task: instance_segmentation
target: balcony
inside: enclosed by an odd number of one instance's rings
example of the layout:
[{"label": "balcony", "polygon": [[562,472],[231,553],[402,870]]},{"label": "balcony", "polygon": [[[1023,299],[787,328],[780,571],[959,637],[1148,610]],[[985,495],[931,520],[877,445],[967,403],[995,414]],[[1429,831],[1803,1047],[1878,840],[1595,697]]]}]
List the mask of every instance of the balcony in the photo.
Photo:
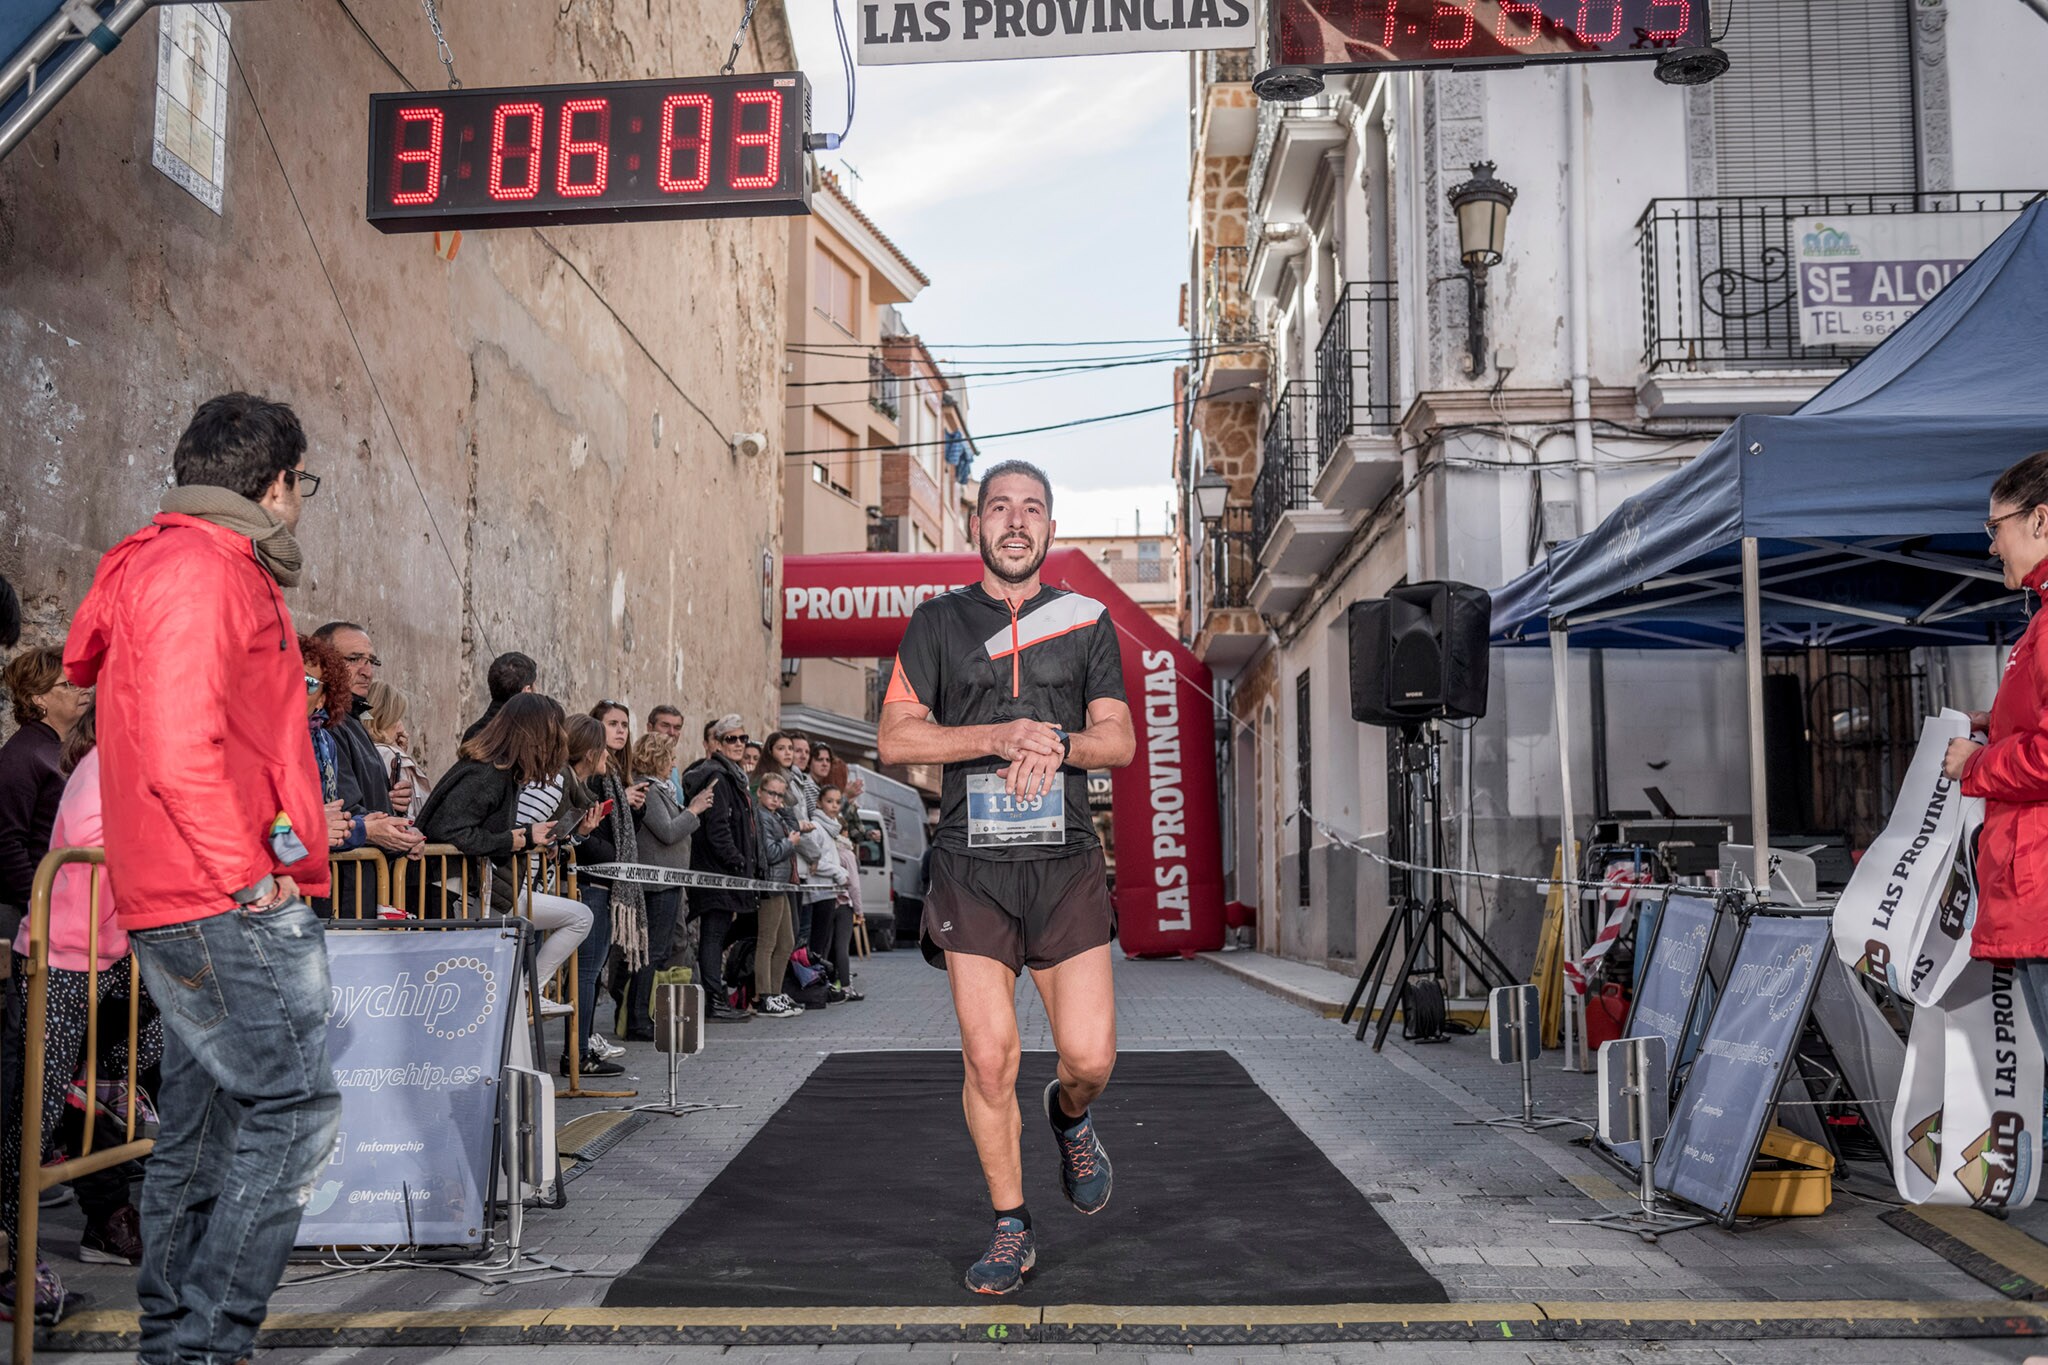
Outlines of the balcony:
[{"label": "balcony", "polygon": [[1356,282],[1345,286],[1317,344],[1317,439],[1319,470],[1313,492],[1325,508],[1370,511],[1400,483],[1400,445],[1394,431],[1399,418],[1394,390],[1395,285],[1390,282]]},{"label": "balcony", "polygon": [[1201,158],[1241,157],[1251,154],[1255,142],[1257,101],[1249,86],[1254,60],[1248,49],[1210,51],[1203,55],[1197,152]]},{"label": "balcony", "polygon": [[[1317,168],[1326,153],[1343,145],[1349,134],[1348,121],[1340,114],[1334,94],[1326,93],[1296,104],[1260,103],[1257,114],[1257,133],[1247,180],[1246,204],[1254,227],[1253,241],[1259,241],[1258,225],[1267,222],[1298,222],[1305,212],[1307,196]],[[1264,250],[1253,253],[1251,284],[1254,295],[1269,296],[1273,290],[1276,261]]]},{"label": "balcony", "polygon": [[889,368],[887,361],[879,355],[870,355],[868,359],[869,401],[872,408],[893,420],[898,416],[900,404],[901,378]]},{"label": "balcony", "polygon": [[1255,397],[1266,377],[1267,361],[1257,306],[1244,285],[1250,248],[1242,246],[1220,246],[1213,249],[1202,270],[1203,294],[1197,392],[1201,400],[1240,400]]},{"label": "balcony", "polygon": [[1794,263],[1794,235],[1799,220],[1838,215],[1896,215],[1985,211],[2015,212],[2034,196],[2034,190],[1934,194],[1900,193],[1739,196],[1652,200],[1637,222],[1643,297],[1646,378],[1638,395],[1648,413],[1667,416],[1731,416],[1746,412],[1790,412],[1865,352],[1865,348],[1802,345]]},{"label": "balcony", "polygon": [[1257,570],[1252,531],[1252,508],[1244,504],[1228,505],[1221,523],[1206,529],[1197,564],[1200,585],[1199,626],[1193,648],[1198,657],[1219,673],[1232,674],[1255,655],[1266,634],[1264,624],[1250,605],[1250,593]]},{"label": "balcony", "polygon": [[1354,521],[1343,512],[1325,509],[1312,497],[1317,467],[1317,397],[1314,385],[1297,380],[1286,387],[1269,415],[1263,440],[1261,466],[1253,487],[1252,540],[1260,567],[1249,599],[1255,608],[1270,615],[1284,615],[1305,598],[1315,575],[1328,566],[1350,535]]}]

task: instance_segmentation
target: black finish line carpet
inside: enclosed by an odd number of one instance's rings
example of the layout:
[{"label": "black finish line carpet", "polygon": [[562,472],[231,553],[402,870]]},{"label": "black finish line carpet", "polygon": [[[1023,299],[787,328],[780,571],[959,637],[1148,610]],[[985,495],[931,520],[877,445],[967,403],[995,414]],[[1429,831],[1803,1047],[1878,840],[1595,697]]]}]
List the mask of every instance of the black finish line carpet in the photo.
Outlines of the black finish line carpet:
[{"label": "black finish line carpet", "polygon": [[[1055,1067],[1052,1052],[1026,1052],[1020,1076],[1025,1187],[1038,1239],[1038,1265],[1011,1301],[1024,1304],[1237,1305],[1445,1301],[1447,1297],[1370,1204],[1229,1054],[1222,1051],[1124,1052],[1095,1116],[1115,1170],[1115,1195],[1105,1211],[1085,1218],[1067,1204],[1058,1186],[1056,1147],[1039,1098]],[[607,1307],[776,1307],[939,1305],[997,1302],[966,1291],[961,1276],[986,1244],[991,1225],[983,1182],[961,1113],[962,1064],[957,1052],[907,1051],[831,1054],[607,1295]]]}]

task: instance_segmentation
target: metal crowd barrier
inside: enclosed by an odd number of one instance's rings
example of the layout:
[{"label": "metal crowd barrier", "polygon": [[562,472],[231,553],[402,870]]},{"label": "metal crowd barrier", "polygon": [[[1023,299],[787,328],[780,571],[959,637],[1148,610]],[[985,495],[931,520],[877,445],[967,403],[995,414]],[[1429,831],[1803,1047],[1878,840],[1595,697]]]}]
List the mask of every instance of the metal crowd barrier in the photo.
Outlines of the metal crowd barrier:
[{"label": "metal crowd barrier", "polygon": [[[90,866],[88,949],[88,1000],[92,1002],[86,1028],[84,1074],[85,1094],[96,1097],[99,1031],[98,988],[99,902],[104,855],[100,848],[54,848],[38,866],[29,909],[29,950],[21,972],[29,985],[24,1037],[22,1137],[17,1238],[12,1250],[16,1278],[12,1359],[25,1365],[32,1360],[40,1194],[51,1187],[143,1157],[154,1148],[154,1139],[136,1137],[136,1101],[141,1003],[145,995],[136,958],[129,954],[128,1060],[124,1141],[95,1152],[96,1103],[85,1108],[81,1155],[47,1164],[42,1160],[42,1090],[45,1077],[51,894],[59,869],[73,865]],[[328,917],[373,918],[388,904],[415,918],[464,919],[489,915],[481,885],[472,896],[471,859],[452,844],[429,844],[415,857],[389,858],[375,847],[329,854],[334,877],[330,896],[313,902]],[[579,899],[574,850],[549,857],[516,856],[516,912],[531,918],[531,889]],[[573,953],[552,982],[572,1009],[562,1020],[568,1031],[569,1085],[563,1097],[629,1098],[638,1091],[591,1091],[580,1088],[581,1049],[575,1045],[581,1008],[576,957]],[[341,904],[342,868],[356,868],[346,905]],[[372,902],[364,904],[365,886],[375,888]]]},{"label": "metal crowd barrier", "polygon": [[[388,902],[412,918],[470,918],[486,912],[479,904],[481,888],[473,896],[470,875],[470,858],[452,844],[425,844],[417,857],[389,858],[391,898]],[[460,887],[454,892],[451,912],[451,881]],[[430,878],[428,872],[431,864],[436,875]]]},{"label": "metal crowd barrier", "polygon": [[[39,1195],[50,1188],[142,1157],[153,1149],[154,1139],[136,1137],[136,1064],[139,1054],[140,1010],[144,992],[136,959],[129,954],[128,1056],[124,1140],[100,1151],[94,1151],[99,1031],[99,916],[103,855],[99,848],[59,848],[45,855],[34,878],[28,915],[29,939],[23,974],[27,982],[17,1222],[18,1234],[14,1248],[15,1290],[12,1359],[25,1365],[32,1359],[35,1318],[35,1272],[39,1225]],[[51,895],[58,871],[74,864],[89,867],[89,892],[87,1021],[84,1048],[85,1105],[80,1156],[46,1165],[42,1142],[42,1097],[45,1078]]]},{"label": "metal crowd barrier", "polygon": [[[366,847],[340,852],[330,852],[331,883],[329,897],[313,898],[310,903],[321,918],[351,917],[358,920],[379,917],[380,908],[392,903],[392,873],[386,858],[378,848]],[[360,872],[347,878],[349,894],[347,907],[342,904],[343,869],[349,867],[361,868]],[[365,883],[374,885],[374,893],[368,905],[364,904]]]}]

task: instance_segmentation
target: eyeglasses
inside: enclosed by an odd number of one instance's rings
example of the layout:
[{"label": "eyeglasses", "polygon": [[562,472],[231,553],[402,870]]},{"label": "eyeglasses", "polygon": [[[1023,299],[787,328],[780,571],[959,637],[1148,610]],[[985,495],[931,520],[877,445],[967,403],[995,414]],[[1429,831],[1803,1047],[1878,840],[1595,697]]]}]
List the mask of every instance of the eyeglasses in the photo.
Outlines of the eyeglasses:
[{"label": "eyeglasses", "polygon": [[763,789],[761,795],[765,798],[771,797],[779,800],[785,798],[787,792],[782,789]]},{"label": "eyeglasses", "polygon": [[302,499],[310,499],[317,494],[321,480],[320,476],[301,470],[292,470],[287,472]]},{"label": "eyeglasses", "polygon": [[1986,535],[1991,541],[1995,542],[1999,525],[2005,521],[2029,513],[2033,508],[2024,508],[1988,519],[1983,524]]},{"label": "eyeglasses", "polygon": [[83,693],[91,692],[92,688],[76,683],[66,676],[61,675],[52,686],[52,690],[65,690]]},{"label": "eyeglasses", "polygon": [[381,668],[383,663],[380,657],[373,653],[358,652],[342,655],[342,661],[351,667],[358,666],[366,662],[373,668]]},{"label": "eyeglasses", "polygon": [[722,736],[718,738],[718,742],[722,744],[738,743],[744,745],[750,743],[749,737],[743,733],[736,733]]}]

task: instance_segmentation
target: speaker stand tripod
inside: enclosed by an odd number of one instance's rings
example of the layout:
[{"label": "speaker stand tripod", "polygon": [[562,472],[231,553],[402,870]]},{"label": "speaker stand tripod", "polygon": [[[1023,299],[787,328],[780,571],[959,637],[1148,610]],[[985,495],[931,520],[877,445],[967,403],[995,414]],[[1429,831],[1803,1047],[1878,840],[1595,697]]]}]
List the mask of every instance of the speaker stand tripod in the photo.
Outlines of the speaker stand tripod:
[{"label": "speaker stand tripod", "polygon": [[[1456,955],[1487,990],[1514,982],[1514,975],[1447,895],[1446,878],[1441,870],[1427,873],[1428,900],[1417,894],[1419,873],[1391,868],[1400,874],[1401,894],[1391,899],[1393,912],[1376,942],[1339,1021],[1349,1023],[1354,1012],[1360,1013],[1355,1037],[1364,1040],[1377,1006],[1380,1015],[1371,1047],[1381,1051],[1397,1008],[1407,1011],[1401,1000],[1402,985],[1421,970],[1441,983],[1449,955]],[[1400,795],[1398,817],[1389,827],[1401,831],[1400,861],[1415,862],[1417,853],[1426,849],[1429,868],[1442,870],[1447,856],[1442,817],[1441,736],[1434,721],[1408,723],[1401,728],[1396,773]]]}]

